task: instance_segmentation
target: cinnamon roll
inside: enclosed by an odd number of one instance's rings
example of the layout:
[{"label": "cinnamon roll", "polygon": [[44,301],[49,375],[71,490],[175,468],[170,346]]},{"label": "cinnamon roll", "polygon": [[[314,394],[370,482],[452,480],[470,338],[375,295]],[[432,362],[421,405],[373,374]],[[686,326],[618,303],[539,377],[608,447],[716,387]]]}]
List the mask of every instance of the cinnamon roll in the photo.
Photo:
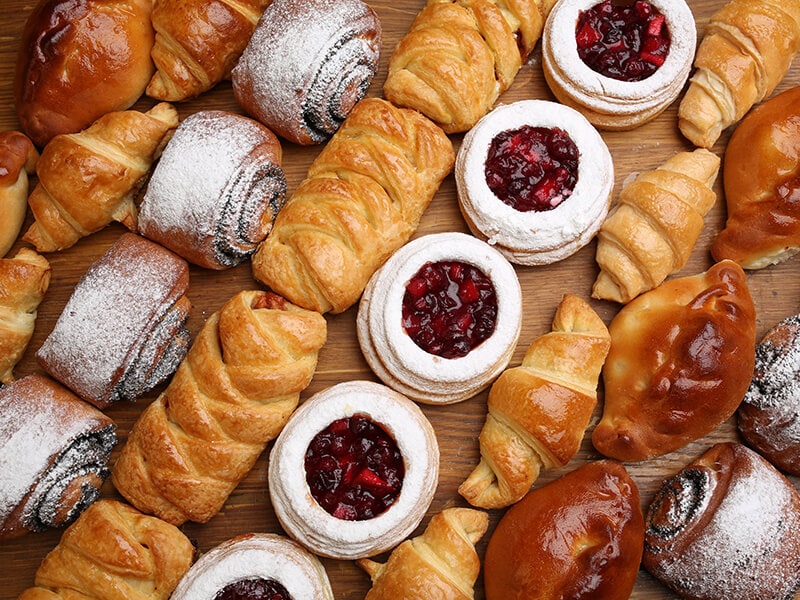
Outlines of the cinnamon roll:
[{"label": "cinnamon roll", "polygon": [[4,473],[0,481],[0,539],[13,538],[28,533],[68,525],[100,496],[100,488],[108,474],[108,458],[117,441],[116,427],[112,420],[47,377],[34,373],[0,388],[0,472]]},{"label": "cinnamon roll", "polygon": [[519,337],[521,328],[521,291],[514,268],[489,245],[467,234],[452,232],[426,235],[410,242],[395,253],[371,278],[361,299],[357,319],[357,331],[360,347],[371,368],[386,385],[415,400],[431,404],[447,404],[467,399],[489,386],[508,364]]},{"label": "cinnamon roll", "polygon": [[322,143],[335,133],[355,104],[364,97],[378,67],[382,30],[377,14],[362,0],[274,0],[264,11],[252,36],[231,76],[235,98],[248,113],[289,141],[305,145]]},{"label": "cinnamon roll", "polygon": [[274,444],[269,461],[269,487],[272,503],[279,521],[288,535],[316,554],[337,559],[356,559],[376,555],[397,545],[417,527],[431,503],[438,483],[439,463],[438,443],[432,426],[419,408],[407,398],[380,384],[368,381],[352,381],[335,385],[312,396],[294,413]]},{"label": "cinnamon roll", "polygon": [[139,212],[139,232],[146,237],[160,243],[192,263],[211,269],[222,269],[234,266],[247,259],[268,234],[285,200],[287,187],[285,175],[281,165],[282,151],[277,137],[268,129],[252,119],[224,111],[210,110],[192,114],[181,123],[165,149],[148,184]]}]

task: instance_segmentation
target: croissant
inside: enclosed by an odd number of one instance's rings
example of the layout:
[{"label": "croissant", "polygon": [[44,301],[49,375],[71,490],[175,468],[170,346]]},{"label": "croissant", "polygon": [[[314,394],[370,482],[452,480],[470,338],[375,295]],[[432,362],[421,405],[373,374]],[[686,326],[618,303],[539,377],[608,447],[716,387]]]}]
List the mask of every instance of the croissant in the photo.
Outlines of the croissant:
[{"label": "croissant", "polygon": [[108,499],[95,502],[63,534],[59,544],[44,558],[35,575],[35,586],[23,592],[17,600],[121,600],[167,600],[178,582],[191,565],[194,555],[194,548],[191,542],[179,529],[156,518],[142,514],[124,503]]},{"label": "croissant", "polygon": [[156,70],[146,89],[146,94],[152,98],[175,102],[186,100],[198,96],[229,76],[248,42],[264,9],[271,0],[156,0],[153,4],[151,19],[155,32],[155,42],[151,54]]},{"label": "croissant", "polygon": [[430,0],[415,19],[408,32],[395,48],[389,63],[389,69],[383,90],[385,98],[395,105],[417,109],[438,124],[448,133],[462,132],[469,129],[490,110],[497,99],[511,84],[541,35],[547,17],[556,0]]},{"label": "croissant", "polygon": [[10,250],[17,238],[26,215],[29,184],[29,174],[33,173],[39,154],[32,142],[28,137],[17,131],[7,131],[0,133],[0,211],[3,215],[3,219],[0,225],[0,257],[5,256]]},{"label": "croissant", "polygon": [[365,600],[466,600],[474,598],[473,588],[479,574],[481,563],[474,546],[487,530],[489,517],[486,512],[465,508],[447,508],[432,517],[424,532],[419,536],[404,542],[392,551],[386,563],[380,563],[367,559],[359,559],[356,563],[368,573],[372,581],[372,586]]},{"label": "croissant", "polygon": [[171,104],[161,103],[144,113],[133,110],[112,112],[101,117],[81,133],[57,135],[44,148],[37,164],[38,183],[27,200],[36,219],[21,239],[34,245],[39,252],[51,252],[71,247],[80,239],[103,228],[112,221],[119,221],[132,231],[136,230],[137,212],[133,197],[165,143],[167,135],[178,126],[178,113]]},{"label": "croissant", "polygon": [[698,48],[694,63],[695,71],[678,109],[679,127],[683,135],[697,146],[708,148],[714,145],[724,129],[739,121],[751,107],[769,96],[786,74],[795,55],[800,47],[800,0],[732,0],[711,17]]},{"label": "croissant", "polygon": [[459,493],[473,505],[484,508],[503,508],[516,502],[526,494],[542,469],[565,466],[577,452],[597,401],[596,389],[603,363],[610,347],[610,336],[603,322],[586,301],[567,293],[559,305],[552,324],[552,331],[536,339],[529,347],[520,366],[506,369],[491,387],[488,400],[488,414],[480,435],[481,461],[459,488]]},{"label": "croissant", "polygon": [[238,483],[249,471],[268,443],[277,436],[298,404],[300,392],[310,383],[316,366],[317,354],[326,339],[326,321],[317,313],[301,309],[270,292],[246,291],[237,294],[208,319],[172,380],[159,398],[148,406],[135,424],[112,471],[112,480],[118,491],[139,509],[177,525],[190,520],[204,523],[217,513]]},{"label": "croissant", "polygon": [[697,149],[692,152],[681,152],[673,156],[655,170],[644,172],[622,189],[618,203],[601,227],[598,236],[596,258],[601,270],[593,287],[592,297],[624,303],[662,283],[668,275],[678,272],[686,264],[704,225],[703,219],[716,201],[716,195],[712,188],[719,170],[720,158],[706,149]]},{"label": "croissant", "polygon": [[49,286],[51,274],[49,262],[45,258],[29,248],[21,248],[13,258],[0,258],[0,383],[7,384],[13,380],[12,370],[20,360],[32,337],[37,316],[37,310]]},{"label": "croissant", "polygon": [[452,169],[455,159],[452,143],[440,128],[415,111],[396,107],[383,99],[368,98],[359,102],[310,167],[307,176],[281,210],[272,231],[253,256],[252,267],[255,278],[299,306],[321,312],[341,313],[357,301],[371,276],[389,256],[410,238],[443,179]]}]

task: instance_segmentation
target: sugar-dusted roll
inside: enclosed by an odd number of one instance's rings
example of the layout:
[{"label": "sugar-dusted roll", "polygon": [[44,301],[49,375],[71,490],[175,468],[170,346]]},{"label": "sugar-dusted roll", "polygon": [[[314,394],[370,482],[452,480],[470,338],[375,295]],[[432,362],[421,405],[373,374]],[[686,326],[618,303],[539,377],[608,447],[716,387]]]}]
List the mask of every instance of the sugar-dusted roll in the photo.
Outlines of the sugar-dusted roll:
[{"label": "sugar-dusted roll", "polygon": [[249,114],[289,141],[305,145],[322,143],[334,134],[357,102],[363,98],[378,68],[382,29],[378,16],[372,8],[360,0],[274,0],[264,11],[254,32],[231,76],[235,98]]},{"label": "sugar-dusted roll", "polygon": [[17,238],[26,216],[29,187],[29,175],[33,174],[39,155],[31,140],[21,132],[15,131],[0,132],[0,212],[4,215],[0,225],[0,258],[6,255],[13,245]]},{"label": "sugar-dusted roll", "polygon": [[50,378],[34,373],[0,388],[0,471],[4,474],[0,481],[0,539],[13,538],[27,533],[68,525],[100,496],[100,487],[109,473],[108,458],[117,441],[116,427],[112,420],[95,408],[87,404]]},{"label": "sugar-dusted roll", "polygon": [[190,335],[185,326],[191,306],[187,295],[189,280],[188,265],[183,259],[155,243],[131,233],[124,233],[88,270],[79,281],[54,327],[36,354],[39,365],[85,400],[102,409],[119,400],[134,400],[173,373],[188,349]]},{"label": "sugar-dusted roll", "polygon": [[138,228],[140,233],[170,249],[190,262],[206,268],[219,269],[235,266],[249,257],[268,234],[278,213],[285,201],[287,184],[281,164],[282,152],[278,139],[268,128],[249,118],[225,111],[209,110],[192,114],[180,124],[165,149],[149,181],[140,207]]}]

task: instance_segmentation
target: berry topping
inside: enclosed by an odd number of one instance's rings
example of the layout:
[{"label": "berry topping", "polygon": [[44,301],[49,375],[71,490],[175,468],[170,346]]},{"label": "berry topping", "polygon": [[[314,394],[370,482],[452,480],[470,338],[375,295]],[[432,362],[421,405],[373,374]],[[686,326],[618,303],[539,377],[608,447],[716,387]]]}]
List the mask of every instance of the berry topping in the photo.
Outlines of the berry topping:
[{"label": "berry topping", "polygon": [[664,62],[670,47],[670,34],[663,15],[648,0],[637,0],[631,4],[617,5],[610,0],[604,0],[590,9],[580,12],[576,28],[576,39],[579,56],[591,69],[607,77],[628,82],[641,81],[652,75]]},{"label": "berry topping", "polygon": [[495,289],[490,279],[476,267],[458,261],[426,262],[407,284],[402,307],[402,321],[405,331],[418,346],[427,352],[445,358],[459,358],[466,355],[491,335],[495,328],[498,307]]},{"label": "berry topping", "polygon": [[291,596],[283,585],[272,579],[254,578],[235,581],[227,585],[215,595],[214,600],[292,600]]},{"label": "berry topping", "polygon": [[365,520],[378,516],[392,505],[400,493],[405,472],[403,458],[395,442],[385,429],[365,415],[356,415],[334,421],[314,437],[306,451],[305,460],[306,479],[313,497],[327,512],[337,518],[345,520]]}]

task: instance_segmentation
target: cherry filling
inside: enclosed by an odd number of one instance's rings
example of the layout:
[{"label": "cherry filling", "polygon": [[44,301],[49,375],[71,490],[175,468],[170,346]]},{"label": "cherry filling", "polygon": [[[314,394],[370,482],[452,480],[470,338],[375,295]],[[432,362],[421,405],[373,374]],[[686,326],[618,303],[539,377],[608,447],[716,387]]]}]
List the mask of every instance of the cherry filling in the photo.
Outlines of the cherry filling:
[{"label": "cherry filling", "polygon": [[407,284],[402,306],[402,324],[409,337],[421,348],[427,352],[447,359],[463,357],[494,333],[498,309],[495,289],[491,281],[484,273],[474,266],[459,261],[426,262]]},{"label": "cherry filling", "polygon": [[664,63],[670,48],[670,34],[663,15],[648,0],[638,0],[628,5],[614,5],[611,0],[604,0],[590,9],[580,12],[576,28],[576,42],[579,56],[591,69],[607,77],[623,81],[633,82],[647,79]]},{"label": "cherry filling", "polygon": [[517,129],[502,132],[493,138],[489,148],[485,165],[485,177],[488,186],[498,199],[520,212],[552,210],[570,196],[577,182],[579,155],[578,148],[567,132],[559,128],[536,127],[525,125]]},{"label": "cherry filling", "polygon": [[356,415],[336,420],[314,437],[306,451],[305,459],[306,481],[315,500],[329,513],[337,518],[345,520],[366,520],[380,515],[392,505],[400,494],[405,473],[403,458],[395,442],[382,426],[365,415]]},{"label": "cherry filling", "polygon": [[227,585],[215,595],[214,600],[292,600],[292,597],[283,585],[273,579],[265,579],[257,577],[255,578],[245,579],[236,581]]}]

